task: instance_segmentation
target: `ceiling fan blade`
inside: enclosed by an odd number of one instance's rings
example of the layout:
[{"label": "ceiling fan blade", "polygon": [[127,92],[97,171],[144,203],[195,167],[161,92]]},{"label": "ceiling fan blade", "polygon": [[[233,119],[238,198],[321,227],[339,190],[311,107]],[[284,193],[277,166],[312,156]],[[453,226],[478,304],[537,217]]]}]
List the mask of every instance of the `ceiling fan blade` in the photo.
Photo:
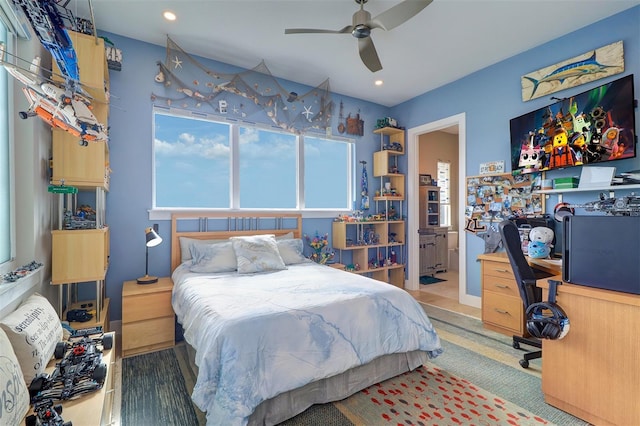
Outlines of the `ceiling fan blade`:
[{"label": "ceiling fan blade", "polygon": [[315,33],[320,33],[339,34],[350,33],[354,28],[350,25],[338,30],[317,29],[299,28],[295,28],[285,29],[285,34],[292,34]]},{"label": "ceiling fan blade", "polygon": [[358,44],[360,56],[365,66],[373,72],[376,72],[382,69],[382,66],[371,37],[367,37],[358,39]]},{"label": "ceiling fan blade", "polygon": [[431,4],[433,0],[406,0],[381,13],[369,21],[367,24],[370,28],[381,28],[388,31],[396,27],[410,19],[430,4]]}]

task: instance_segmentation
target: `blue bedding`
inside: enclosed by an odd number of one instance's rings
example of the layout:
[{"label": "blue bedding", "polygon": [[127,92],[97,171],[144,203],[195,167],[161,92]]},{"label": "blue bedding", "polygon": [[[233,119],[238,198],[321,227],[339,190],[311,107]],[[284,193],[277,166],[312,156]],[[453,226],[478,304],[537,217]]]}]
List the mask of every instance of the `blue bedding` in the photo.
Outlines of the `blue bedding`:
[{"label": "blue bedding", "polygon": [[402,289],[358,275],[311,263],[303,263],[278,272],[245,275],[234,273],[202,274],[192,273],[183,264],[173,273],[174,287],[172,304],[184,331],[185,340],[196,349],[196,361],[199,371],[192,398],[199,408],[207,413],[207,424],[232,425],[245,425],[250,415],[260,403],[279,394],[327,377],[333,376],[387,354],[421,350],[433,358],[442,352],[439,339],[428,317],[414,298]]}]

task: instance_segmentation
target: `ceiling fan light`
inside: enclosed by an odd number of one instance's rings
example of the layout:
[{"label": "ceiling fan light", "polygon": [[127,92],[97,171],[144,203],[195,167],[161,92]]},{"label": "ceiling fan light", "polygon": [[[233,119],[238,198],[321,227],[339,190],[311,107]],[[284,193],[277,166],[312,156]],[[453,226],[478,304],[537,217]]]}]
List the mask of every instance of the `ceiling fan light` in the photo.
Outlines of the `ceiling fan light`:
[{"label": "ceiling fan light", "polygon": [[370,36],[371,30],[372,29],[367,26],[362,24],[359,24],[354,27],[352,31],[352,35],[357,38],[365,38]]},{"label": "ceiling fan light", "polygon": [[379,79],[377,80],[375,80],[374,85],[377,86],[382,86],[384,84],[383,80]]},{"label": "ceiling fan light", "polygon": [[163,12],[163,17],[168,21],[175,21],[177,18],[176,14],[174,12],[167,10]]}]

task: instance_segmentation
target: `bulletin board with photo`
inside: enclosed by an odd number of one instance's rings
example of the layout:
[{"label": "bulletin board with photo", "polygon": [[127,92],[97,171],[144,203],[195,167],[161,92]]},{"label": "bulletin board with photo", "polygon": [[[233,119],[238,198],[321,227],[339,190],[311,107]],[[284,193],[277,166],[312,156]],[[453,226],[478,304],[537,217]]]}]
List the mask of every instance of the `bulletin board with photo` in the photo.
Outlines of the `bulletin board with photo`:
[{"label": "bulletin board with photo", "polygon": [[499,222],[509,217],[525,217],[538,216],[544,214],[544,195],[534,193],[534,184],[538,185],[539,174],[526,174],[514,176],[509,173],[501,174],[473,176],[466,178],[466,197],[465,216],[467,221],[482,222]]}]

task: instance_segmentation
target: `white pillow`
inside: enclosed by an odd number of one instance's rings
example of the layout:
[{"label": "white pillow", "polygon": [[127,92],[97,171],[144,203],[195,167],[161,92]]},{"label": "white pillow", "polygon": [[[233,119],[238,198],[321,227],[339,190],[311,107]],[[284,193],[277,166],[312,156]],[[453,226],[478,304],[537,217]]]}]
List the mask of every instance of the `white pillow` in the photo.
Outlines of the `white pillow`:
[{"label": "white pillow", "polygon": [[237,259],[237,268],[239,274],[255,273],[282,270],[287,268],[279,252],[275,238],[273,234],[260,235],[243,237],[230,237]]},{"label": "white pillow", "polygon": [[208,244],[202,243],[192,243],[190,247],[194,264],[189,268],[191,272],[202,273],[229,272],[237,270],[237,261],[235,252],[231,241]]},{"label": "white pillow", "polygon": [[294,237],[294,235],[293,231],[291,231],[286,234],[278,236],[275,237],[276,241],[291,239],[295,238]]},{"label": "white pillow", "polygon": [[23,302],[16,310],[1,320],[0,325],[5,332],[12,345],[16,356],[19,361],[25,382],[30,384],[35,375],[43,372],[55,349],[56,344],[62,340],[62,326],[55,310],[46,298],[36,293]]},{"label": "white pillow", "polygon": [[0,425],[17,425],[22,424],[23,420],[29,409],[29,395],[26,383],[18,361],[12,347],[11,343],[4,331],[0,327]]},{"label": "white pillow", "polygon": [[279,252],[285,264],[286,265],[297,264],[301,263],[310,262],[303,254],[304,245],[302,239],[288,239],[284,240],[278,240],[277,245]]},{"label": "white pillow", "polygon": [[190,250],[190,245],[194,243],[210,243],[208,244],[214,243],[228,241],[227,239],[201,239],[186,237],[179,237],[181,257],[181,264],[188,260],[192,260],[192,256]]}]

